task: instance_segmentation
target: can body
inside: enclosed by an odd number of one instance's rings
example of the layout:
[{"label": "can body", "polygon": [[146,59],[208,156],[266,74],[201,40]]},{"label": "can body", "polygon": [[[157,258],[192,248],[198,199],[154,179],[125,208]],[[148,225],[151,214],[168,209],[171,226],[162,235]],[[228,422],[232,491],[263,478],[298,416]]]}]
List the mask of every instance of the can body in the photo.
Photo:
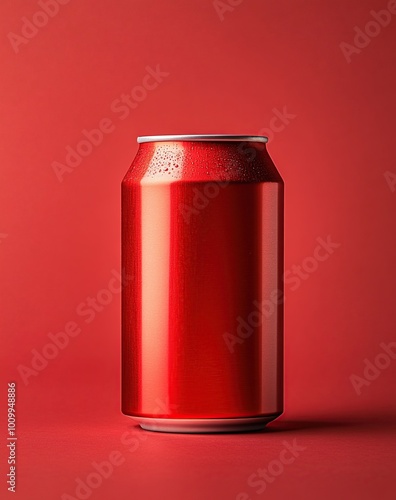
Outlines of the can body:
[{"label": "can body", "polygon": [[204,136],[202,140],[158,139],[141,143],[136,157],[122,183],[122,265],[125,278],[122,294],[122,411],[150,430],[185,432],[207,432],[259,428],[282,413],[283,396],[283,182],[267,152],[265,143],[256,138],[225,136],[219,140]]}]

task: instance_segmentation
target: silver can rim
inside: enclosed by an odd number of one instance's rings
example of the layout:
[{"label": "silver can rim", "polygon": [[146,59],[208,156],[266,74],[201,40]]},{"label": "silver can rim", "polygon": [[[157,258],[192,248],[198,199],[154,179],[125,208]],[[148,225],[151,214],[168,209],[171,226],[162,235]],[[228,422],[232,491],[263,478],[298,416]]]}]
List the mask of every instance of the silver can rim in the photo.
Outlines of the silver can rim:
[{"label": "silver can rim", "polygon": [[154,142],[180,141],[211,142],[255,142],[268,143],[268,137],[264,136],[237,135],[219,134],[204,134],[202,135],[162,135],[144,136],[140,136],[136,139],[139,144],[143,143]]}]

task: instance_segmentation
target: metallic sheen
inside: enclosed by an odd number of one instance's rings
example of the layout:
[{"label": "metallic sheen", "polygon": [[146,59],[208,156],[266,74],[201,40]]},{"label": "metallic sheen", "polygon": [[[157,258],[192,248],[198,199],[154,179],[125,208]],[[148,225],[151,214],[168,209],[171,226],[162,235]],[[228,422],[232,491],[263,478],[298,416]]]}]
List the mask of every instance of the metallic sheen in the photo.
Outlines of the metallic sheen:
[{"label": "metallic sheen", "polygon": [[152,142],[175,141],[216,141],[223,142],[221,141],[253,142],[259,142],[264,143],[268,142],[268,138],[264,136],[233,135],[221,134],[205,134],[203,135],[169,135],[147,136],[141,136],[136,139],[138,143]]},{"label": "metallic sheen", "polygon": [[228,432],[261,430],[270,422],[275,419],[278,415],[271,415],[263,417],[243,418],[215,419],[176,419],[137,417],[133,417],[136,422],[144,429],[152,431],[165,432],[190,433]]},{"label": "metallic sheen", "polygon": [[[190,432],[211,432],[223,424],[249,428],[248,422],[242,423],[239,419],[259,419],[260,425],[282,413],[283,400],[283,182],[262,142],[213,141],[159,141],[141,143],[135,159],[122,184],[122,262],[124,277],[122,296],[122,408],[125,414],[133,417],[144,426],[142,418],[164,420],[163,429]],[[208,425],[202,425],[202,419],[210,421]]]}]

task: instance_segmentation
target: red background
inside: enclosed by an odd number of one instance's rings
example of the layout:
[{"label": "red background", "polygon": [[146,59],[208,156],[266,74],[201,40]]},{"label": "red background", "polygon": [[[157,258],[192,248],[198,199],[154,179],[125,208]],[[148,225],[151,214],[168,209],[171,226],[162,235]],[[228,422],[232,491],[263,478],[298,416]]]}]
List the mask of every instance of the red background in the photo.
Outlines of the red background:
[{"label": "red background", "polygon": [[[390,438],[391,420],[396,413],[395,386],[396,360],[357,395],[349,379],[352,374],[363,376],[365,357],[371,361],[382,351],[379,343],[395,341],[395,230],[396,196],[383,173],[396,172],[394,144],[396,17],[347,62],[339,43],[353,43],[355,25],[363,29],[372,18],[370,11],[387,8],[386,0],[278,1],[245,0],[226,11],[222,22],[212,1],[70,1],[15,53],[8,33],[21,34],[24,16],[31,20],[40,7],[36,1],[3,0],[0,7],[1,99],[1,201],[0,226],[1,280],[1,316],[2,440],[0,497],[6,499],[6,399],[7,381],[17,382],[18,456],[17,497],[32,500],[60,499],[63,493],[75,494],[76,477],[86,478],[93,469],[91,463],[105,461],[113,450],[119,450],[126,460],[89,496],[93,499],[234,499],[243,491],[252,499],[261,497],[247,482],[249,475],[278,457],[285,440],[307,447],[267,488],[263,496],[280,499],[291,493],[298,498],[393,498],[395,491],[395,447]],[[285,109],[294,116],[271,140],[268,148],[286,183],[286,270],[312,256],[317,238],[329,236],[341,246],[294,290],[286,289],[285,342],[285,416],[266,432],[242,435],[189,436],[143,433],[120,413],[120,297],[117,293],[89,325],[75,309],[107,286],[113,271],[120,269],[120,183],[137,149],[136,135],[183,133],[264,133],[271,125],[275,111]],[[64,163],[68,144],[73,147],[104,118],[111,119],[115,129],[59,183],[52,166],[53,161]],[[82,330],[42,371],[23,382],[17,366],[31,366],[32,348],[41,351],[49,341],[48,332],[58,333],[74,320]],[[143,82],[148,66],[170,73],[123,121],[111,108],[113,101]],[[136,450],[131,454],[120,438],[129,429],[134,431]]]}]

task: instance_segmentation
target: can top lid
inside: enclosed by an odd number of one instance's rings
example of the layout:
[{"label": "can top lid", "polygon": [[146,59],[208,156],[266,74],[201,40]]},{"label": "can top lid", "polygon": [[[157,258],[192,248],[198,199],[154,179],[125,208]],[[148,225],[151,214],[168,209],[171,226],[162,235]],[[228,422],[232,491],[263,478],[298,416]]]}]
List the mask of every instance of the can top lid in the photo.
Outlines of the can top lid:
[{"label": "can top lid", "polygon": [[203,135],[169,135],[147,136],[141,136],[136,139],[138,143],[156,142],[171,141],[212,141],[219,142],[217,141],[225,142],[229,141],[246,142],[257,142],[266,143],[268,142],[268,138],[264,136],[235,135],[219,134],[205,134]]}]

